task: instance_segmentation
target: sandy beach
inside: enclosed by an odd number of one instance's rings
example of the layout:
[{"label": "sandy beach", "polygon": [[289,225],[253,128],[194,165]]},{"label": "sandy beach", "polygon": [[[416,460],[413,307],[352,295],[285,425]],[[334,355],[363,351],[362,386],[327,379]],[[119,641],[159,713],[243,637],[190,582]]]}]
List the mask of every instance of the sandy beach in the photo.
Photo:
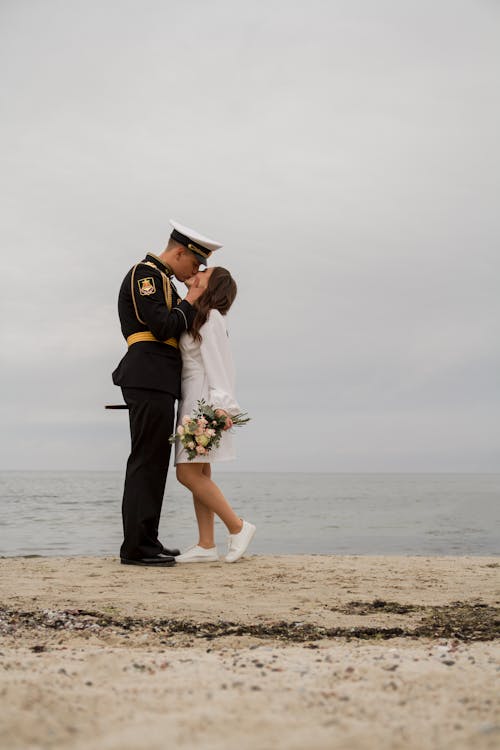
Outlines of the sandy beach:
[{"label": "sandy beach", "polygon": [[3,708],[0,718],[0,746],[11,749],[82,748],[210,748],[494,748],[500,743],[500,703],[498,698],[500,613],[500,560],[481,557],[251,556],[232,566],[221,563],[182,566],[161,570],[118,565],[115,558],[0,558],[0,692]]}]

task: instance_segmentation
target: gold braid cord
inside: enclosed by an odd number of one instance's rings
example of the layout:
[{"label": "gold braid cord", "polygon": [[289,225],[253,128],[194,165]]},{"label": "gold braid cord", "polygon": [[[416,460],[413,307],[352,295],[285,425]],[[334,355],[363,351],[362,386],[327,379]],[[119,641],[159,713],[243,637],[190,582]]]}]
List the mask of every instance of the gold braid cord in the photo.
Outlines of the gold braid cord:
[{"label": "gold braid cord", "polygon": [[163,281],[163,288],[165,300],[169,313],[172,308],[172,289],[171,285],[167,276],[161,272],[162,277]]},{"label": "gold braid cord", "polygon": [[135,298],[135,283],[134,285],[135,277],[135,273],[139,263],[133,267],[131,277],[131,293],[135,314],[137,319],[142,325],[146,325],[145,321],[142,320],[139,315],[138,310],[137,304]]},{"label": "gold braid cord", "polygon": [[134,309],[137,320],[143,325],[147,323],[140,318],[137,305],[135,298],[135,274],[136,270],[139,265],[147,265],[160,272],[162,279],[164,296],[168,311],[171,312],[172,306],[172,288],[168,278],[156,265],[148,261],[144,261],[137,264],[133,267],[131,277],[131,292]]}]

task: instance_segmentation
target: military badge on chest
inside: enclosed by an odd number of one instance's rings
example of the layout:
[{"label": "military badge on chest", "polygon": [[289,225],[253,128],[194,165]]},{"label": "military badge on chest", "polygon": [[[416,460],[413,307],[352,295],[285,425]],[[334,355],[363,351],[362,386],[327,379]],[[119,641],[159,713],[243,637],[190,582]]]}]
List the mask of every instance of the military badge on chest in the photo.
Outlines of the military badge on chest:
[{"label": "military badge on chest", "polygon": [[156,289],[154,280],[151,276],[146,278],[137,280],[138,285],[140,294],[144,296],[149,296],[155,293]]}]

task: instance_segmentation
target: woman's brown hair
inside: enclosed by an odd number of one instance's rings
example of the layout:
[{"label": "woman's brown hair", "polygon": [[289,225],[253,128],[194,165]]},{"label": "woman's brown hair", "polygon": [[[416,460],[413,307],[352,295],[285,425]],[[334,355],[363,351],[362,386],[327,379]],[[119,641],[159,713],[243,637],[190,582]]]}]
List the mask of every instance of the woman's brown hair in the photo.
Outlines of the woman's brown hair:
[{"label": "woman's brown hair", "polygon": [[206,321],[209,313],[211,309],[217,309],[223,316],[228,312],[237,294],[237,286],[229,271],[222,267],[214,267],[208,281],[207,288],[195,303],[196,312],[194,321],[190,330],[191,334],[195,340],[201,341],[202,337],[200,333],[200,329]]}]

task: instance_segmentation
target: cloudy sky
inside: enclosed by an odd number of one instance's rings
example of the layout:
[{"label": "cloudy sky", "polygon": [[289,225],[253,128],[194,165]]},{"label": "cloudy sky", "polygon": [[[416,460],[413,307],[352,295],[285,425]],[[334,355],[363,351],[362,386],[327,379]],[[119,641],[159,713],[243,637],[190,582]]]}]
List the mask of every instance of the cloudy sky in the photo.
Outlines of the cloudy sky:
[{"label": "cloudy sky", "polygon": [[122,469],[129,442],[126,412],[104,412],[103,404],[122,400],[110,374],[125,351],[116,313],[117,290],[128,268],[148,251],[160,253],[168,240],[170,216],[224,242],[217,261],[230,268],[239,284],[239,295],[228,321],[238,373],[238,399],[254,418],[238,435],[239,457],[230,470],[331,471],[499,471],[500,419],[498,378],[500,329],[499,259],[500,106],[498,93],[500,6],[495,0],[254,0],[0,0],[1,115],[1,189],[0,243],[3,286],[0,298],[1,406],[0,469]]}]

